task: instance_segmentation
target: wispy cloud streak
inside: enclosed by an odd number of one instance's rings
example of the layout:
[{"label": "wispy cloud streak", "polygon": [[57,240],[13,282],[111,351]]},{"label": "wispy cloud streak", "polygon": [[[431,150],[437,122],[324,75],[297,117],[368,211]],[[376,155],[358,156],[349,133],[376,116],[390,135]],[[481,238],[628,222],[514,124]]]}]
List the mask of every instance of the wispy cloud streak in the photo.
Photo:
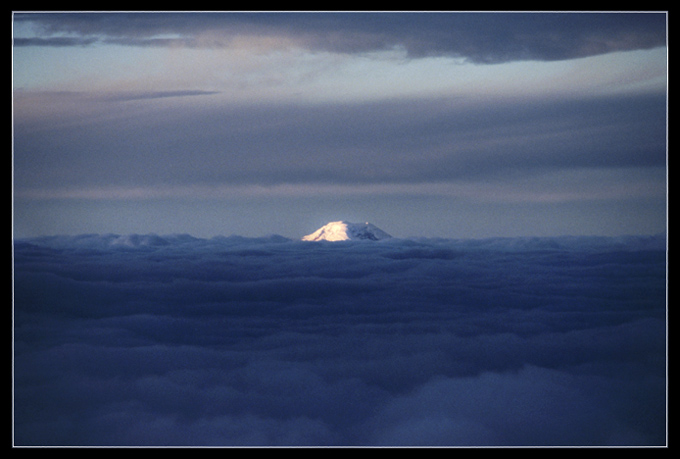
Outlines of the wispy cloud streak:
[{"label": "wispy cloud streak", "polygon": [[169,98],[179,97],[200,96],[206,96],[219,94],[219,91],[191,90],[173,90],[171,91],[162,91],[136,92],[120,92],[104,98],[106,100],[116,101],[137,100]]},{"label": "wispy cloud streak", "polygon": [[658,169],[647,174],[632,173],[625,169],[602,170],[575,169],[531,177],[521,177],[516,180],[505,179],[481,183],[465,180],[446,182],[405,183],[341,184],[317,183],[286,183],[267,185],[245,184],[228,184],[173,186],[130,187],[56,188],[52,189],[40,188],[20,190],[14,194],[15,199],[42,200],[149,200],[175,198],[205,199],[266,197],[281,198],[298,198],[307,196],[326,197],[385,197],[389,196],[432,197],[447,197],[467,200],[479,203],[548,203],[636,198],[661,198],[667,192],[662,180],[663,171]]}]

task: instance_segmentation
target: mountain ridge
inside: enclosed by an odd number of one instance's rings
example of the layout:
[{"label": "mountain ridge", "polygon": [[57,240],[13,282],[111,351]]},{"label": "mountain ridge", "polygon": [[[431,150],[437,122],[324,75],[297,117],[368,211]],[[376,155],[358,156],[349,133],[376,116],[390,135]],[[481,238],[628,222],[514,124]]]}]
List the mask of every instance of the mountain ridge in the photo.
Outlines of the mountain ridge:
[{"label": "mountain ridge", "polygon": [[393,237],[376,226],[368,222],[362,223],[355,223],[343,221],[330,222],[318,229],[314,232],[303,237],[302,241],[332,241],[367,240],[376,241],[393,238]]}]

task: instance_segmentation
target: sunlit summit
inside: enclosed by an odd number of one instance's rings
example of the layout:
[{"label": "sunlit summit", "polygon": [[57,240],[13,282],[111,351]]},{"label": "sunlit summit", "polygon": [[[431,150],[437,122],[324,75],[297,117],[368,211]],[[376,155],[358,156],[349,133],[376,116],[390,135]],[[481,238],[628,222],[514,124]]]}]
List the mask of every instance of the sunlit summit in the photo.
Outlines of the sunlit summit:
[{"label": "sunlit summit", "polygon": [[376,241],[391,238],[392,236],[369,222],[361,223],[354,223],[342,221],[330,222],[312,233],[303,237],[302,241],[335,241],[358,240],[372,240]]}]

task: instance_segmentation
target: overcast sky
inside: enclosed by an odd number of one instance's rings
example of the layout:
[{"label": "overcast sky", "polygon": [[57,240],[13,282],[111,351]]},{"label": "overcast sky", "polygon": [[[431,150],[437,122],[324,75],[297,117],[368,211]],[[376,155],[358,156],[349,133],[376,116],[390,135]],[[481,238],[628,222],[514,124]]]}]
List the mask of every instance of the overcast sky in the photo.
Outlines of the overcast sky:
[{"label": "overcast sky", "polygon": [[286,13],[14,13],[13,22],[14,236],[72,233],[189,233],[200,237],[235,234],[250,236],[277,234],[298,238],[331,220],[371,221],[394,236],[452,237],[655,234],[666,230],[667,194],[667,86],[666,13]]}]

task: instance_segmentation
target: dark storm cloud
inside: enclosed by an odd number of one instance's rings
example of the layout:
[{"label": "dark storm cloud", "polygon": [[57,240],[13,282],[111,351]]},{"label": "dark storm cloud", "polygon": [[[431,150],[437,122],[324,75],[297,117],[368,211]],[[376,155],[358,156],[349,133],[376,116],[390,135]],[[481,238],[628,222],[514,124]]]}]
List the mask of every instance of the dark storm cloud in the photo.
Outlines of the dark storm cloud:
[{"label": "dark storm cloud", "polygon": [[[351,53],[391,49],[396,46],[402,47],[413,57],[444,55],[462,57],[474,62],[493,63],[517,60],[561,60],[626,50],[647,49],[665,45],[666,20],[665,13],[458,13],[148,13],[86,14],[15,14],[15,21],[33,21],[46,35],[66,33],[84,37],[94,37],[104,42],[137,46],[167,46],[214,47],[229,46],[232,38],[237,36],[286,37],[309,49]],[[40,42],[21,39],[16,45],[52,45],[51,41]]]},{"label": "dark storm cloud", "polygon": [[36,120],[22,114],[33,102],[17,94],[14,131],[15,189],[20,193],[23,188],[98,185],[104,186],[131,185],[239,184],[322,183],[348,184],[369,183],[418,183],[478,178],[518,172],[555,171],[570,168],[664,167],[666,162],[665,97],[652,95],[561,101],[540,101],[520,103],[472,104],[454,99],[397,101],[323,105],[269,104],[265,106],[169,109],[160,108],[152,113],[126,103],[182,96],[200,97],[204,92],[178,91],[123,95],[124,100],[79,101],[71,95],[40,97],[42,111],[56,106],[55,115]]},{"label": "dark storm cloud", "polygon": [[665,238],[633,238],[531,238],[468,240],[392,240],[379,243],[303,243],[276,236],[265,238],[120,235],[49,237],[16,241],[14,251],[14,440],[17,445],[655,445],[665,444]]}]

